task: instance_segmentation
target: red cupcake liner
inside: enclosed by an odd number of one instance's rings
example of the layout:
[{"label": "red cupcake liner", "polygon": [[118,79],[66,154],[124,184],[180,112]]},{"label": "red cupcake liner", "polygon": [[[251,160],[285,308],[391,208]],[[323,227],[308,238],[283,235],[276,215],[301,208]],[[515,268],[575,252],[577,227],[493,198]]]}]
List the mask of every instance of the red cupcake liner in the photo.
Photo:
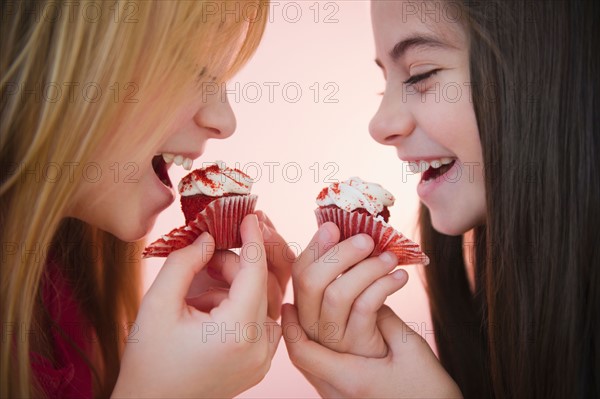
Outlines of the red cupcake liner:
[{"label": "red cupcake liner", "polygon": [[239,231],[240,226],[243,219],[247,214],[254,212],[257,199],[257,195],[237,195],[233,196],[223,197],[211,202],[203,211],[199,213],[195,220],[191,221],[188,226],[200,231],[207,231],[214,237],[217,249],[223,249],[238,248],[242,246],[241,237]]},{"label": "red cupcake liner", "polygon": [[204,210],[198,213],[197,217],[186,225],[173,230],[146,247],[142,255],[143,258],[154,257],[166,257],[172,252],[192,244],[202,232],[207,231],[212,235],[215,240],[216,249],[228,249],[241,247],[242,243],[239,231],[242,220],[246,215],[254,212],[257,199],[257,195],[237,195],[219,198],[208,204]]},{"label": "red cupcake liner", "polygon": [[427,265],[430,259],[421,250],[418,244],[410,240],[390,226],[368,214],[356,212],[349,212],[340,208],[324,207],[315,209],[318,225],[320,226],[324,223],[330,221],[336,224],[340,230],[340,241],[344,240],[354,235],[362,233],[370,235],[373,238],[375,246],[371,256],[376,256],[387,251],[392,252],[398,257],[398,265],[420,264]]}]

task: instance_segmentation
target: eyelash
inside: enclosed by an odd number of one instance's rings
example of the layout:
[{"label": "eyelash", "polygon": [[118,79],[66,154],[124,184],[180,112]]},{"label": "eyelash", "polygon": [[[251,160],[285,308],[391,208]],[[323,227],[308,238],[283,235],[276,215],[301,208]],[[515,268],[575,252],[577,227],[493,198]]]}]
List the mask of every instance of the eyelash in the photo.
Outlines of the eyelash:
[{"label": "eyelash", "polygon": [[[409,77],[406,81],[402,82],[407,85],[413,85],[426,79],[432,76],[433,76],[443,69],[439,68],[420,74]],[[376,93],[381,96],[383,96],[385,92],[383,91],[379,93]]]},{"label": "eyelash", "polygon": [[411,85],[415,84],[432,76],[438,73],[441,69],[439,67],[438,69],[434,69],[430,71],[420,74],[409,77],[410,78],[403,82],[404,84]]}]

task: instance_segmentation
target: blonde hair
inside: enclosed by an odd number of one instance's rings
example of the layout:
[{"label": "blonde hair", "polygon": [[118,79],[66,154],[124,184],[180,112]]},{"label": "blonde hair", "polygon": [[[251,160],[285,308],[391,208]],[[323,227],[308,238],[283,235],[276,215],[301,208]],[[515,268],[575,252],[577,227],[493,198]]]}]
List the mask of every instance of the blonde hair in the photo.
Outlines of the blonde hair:
[{"label": "blonde hair", "polygon": [[[0,175],[1,298],[2,338],[0,397],[26,397],[44,394],[36,390],[30,362],[30,331],[42,338],[35,343],[49,352],[48,336],[40,322],[40,285],[49,252],[60,254],[60,263],[77,282],[82,307],[96,329],[111,328],[134,319],[140,297],[138,248],[92,226],[75,219],[66,218],[76,186],[81,181],[86,163],[98,148],[130,148],[149,157],[170,122],[169,116],[184,100],[181,93],[192,84],[204,81],[224,82],[246,62],[257,47],[265,27],[267,10],[266,1],[241,2],[237,1],[125,1],[107,2],[82,0],[75,2],[33,0],[2,4],[0,63],[2,99],[0,105]],[[100,361],[87,360],[95,374],[95,395],[108,396],[116,380],[123,341],[99,333]],[[146,113],[140,122],[140,114],[148,103],[159,112]],[[136,129],[124,131],[135,122]]]}]

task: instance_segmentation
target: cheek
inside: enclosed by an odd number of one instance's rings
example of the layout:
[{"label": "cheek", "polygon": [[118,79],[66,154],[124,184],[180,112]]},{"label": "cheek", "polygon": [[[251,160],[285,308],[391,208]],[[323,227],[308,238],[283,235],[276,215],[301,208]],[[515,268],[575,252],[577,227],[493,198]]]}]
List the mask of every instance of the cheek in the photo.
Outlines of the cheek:
[{"label": "cheek", "polygon": [[443,101],[444,107],[442,110],[445,118],[455,126],[461,126],[463,131],[467,128],[472,129],[476,124],[473,106],[469,98],[469,94],[463,92],[456,101]]},{"label": "cheek", "polygon": [[455,102],[442,100],[435,102],[429,101],[425,104],[428,106],[421,110],[420,119],[423,123],[425,130],[430,137],[460,158],[465,157],[464,161],[478,161],[480,157],[481,147],[475,115],[468,93],[464,92]]}]

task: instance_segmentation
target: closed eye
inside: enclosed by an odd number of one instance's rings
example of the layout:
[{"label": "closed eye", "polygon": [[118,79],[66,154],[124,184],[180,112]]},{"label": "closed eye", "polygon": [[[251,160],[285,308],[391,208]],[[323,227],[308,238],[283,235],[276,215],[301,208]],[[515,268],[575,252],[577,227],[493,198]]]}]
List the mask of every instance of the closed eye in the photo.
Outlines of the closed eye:
[{"label": "closed eye", "polygon": [[440,71],[441,71],[441,68],[437,68],[439,69],[434,69],[430,71],[421,74],[415,75],[410,77],[405,81],[403,83],[408,85],[412,85],[428,78],[434,75]]},{"label": "closed eye", "polygon": [[[407,85],[413,85],[422,81],[436,74],[440,71],[442,70],[442,68],[438,68],[427,72],[416,75],[409,77],[406,81],[402,82]],[[382,96],[386,93],[384,91],[376,94],[380,95],[378,96]]]}]

